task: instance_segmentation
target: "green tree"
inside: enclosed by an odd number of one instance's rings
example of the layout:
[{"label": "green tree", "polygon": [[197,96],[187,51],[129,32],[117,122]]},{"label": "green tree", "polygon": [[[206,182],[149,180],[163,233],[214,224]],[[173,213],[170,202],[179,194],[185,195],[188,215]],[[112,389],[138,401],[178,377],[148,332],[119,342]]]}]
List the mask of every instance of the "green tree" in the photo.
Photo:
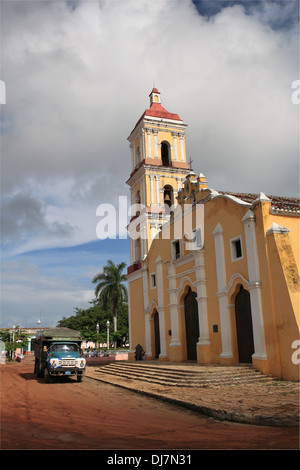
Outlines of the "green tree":
[{"label": "green tree", "polygon": [[15,330],[9,329],[1,329],[0,332],[0,341],[4,341],[2,342],[5,343],[5,350],[11,355],[13,351],[14,351],[18,348],[25,348],[28,344],[28,335],[21,331],[19,327],[18,326],[13,329]]},{"label": "green tree", "polygon": [[113,316],[114,332],[117,332],[117,313],[119,308],[121,308],[122,304],[127,301],[127,289],[124,283],[126,281],[126,277],[122,272],[127,264],[123,262],[119,264],[115,265],[112,260],[108,260],[107,265],[103,267],[103,272],[97,275],[93,278],[92,282],[96,284],[95,292],[96,300],[97,298],[106,309],[109,305]]},{"label": "green tree", "polygon": [[[75,314],[69,317],[63,316],[61,320],[58,322],[57,326],[70,328],[81,332],[83,338],[88,341],[90,340],[96,343],[105,343],[107,339],[107,330],[106,323],[108,319],[112,324],[113,316],[110,307],[106,309],[103,307],[102,303],[94,300],[89,303],[93,306],[87,309],[75,308]],[[128,305],[124,303],[118,308],[118,331],[115,333],[110,333],[110,339],[116,341],[119,346],[128,341]],[[98,335],[96,325],[99,325],[99,333]]]},{"label": "green tree", "polygon": [[87,309],[75,308],[75,315],[68,317],[63,317],[58,323],[58,327],[65,327],[69,328],[74,329],[81,332],[82,337],[86,340],[90,340],[95,342],[99,342],[99,338],[97,338],[97,329],[96,325],[99,324],[99,331],[102,332],[106,331],[106,320],[112,320],[112,316],[110,312],[103,310],[102,306],[93,302],[89,302],[93,304],[90,308]]}]

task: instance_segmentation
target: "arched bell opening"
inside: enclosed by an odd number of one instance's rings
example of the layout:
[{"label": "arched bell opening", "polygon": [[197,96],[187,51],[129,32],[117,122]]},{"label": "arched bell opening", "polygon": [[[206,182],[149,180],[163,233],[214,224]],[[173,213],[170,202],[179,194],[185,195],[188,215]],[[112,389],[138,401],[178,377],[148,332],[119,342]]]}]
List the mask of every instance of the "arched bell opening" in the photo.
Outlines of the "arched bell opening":
[{"label": "arched bell opening", "polygon": [[170,207],[174,204],[174,197],[173,190],[172,186],[168,185],[167,184],[164,188],[164,204]]}]

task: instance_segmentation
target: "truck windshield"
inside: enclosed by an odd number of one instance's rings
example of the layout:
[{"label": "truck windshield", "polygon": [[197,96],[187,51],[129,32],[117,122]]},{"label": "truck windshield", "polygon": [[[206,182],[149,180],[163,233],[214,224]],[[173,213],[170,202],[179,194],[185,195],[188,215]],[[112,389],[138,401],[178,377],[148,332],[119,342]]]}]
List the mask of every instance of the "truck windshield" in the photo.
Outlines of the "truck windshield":
[{"label": "truck windshield", "polygon": [[78,351],[78,346],[75,344],[54,344],[51,348],[52,351]]}]

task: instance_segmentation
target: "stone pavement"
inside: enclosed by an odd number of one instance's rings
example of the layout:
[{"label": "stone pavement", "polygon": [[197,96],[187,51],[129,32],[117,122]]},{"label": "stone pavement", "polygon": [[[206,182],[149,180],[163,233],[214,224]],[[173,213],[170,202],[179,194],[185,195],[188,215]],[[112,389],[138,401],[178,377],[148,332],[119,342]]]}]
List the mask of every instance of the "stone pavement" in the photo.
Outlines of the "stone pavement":
[{"label": "stone pavement", "polygon": [[[85,377],[105,382],[129,390],[172,403],[217,419],[250,424],[270,426],[299,426],[299,383],[283,381],[257,373],[250,367],[245,368],[237,367],[201,365],[194,363],[175,364],[150,361],[144,361],[140,363],[126,363],[99,365],[94,364],[87,367]],[[191,376],[199,376],[198,382],[191,381]],[[154,379],[160,375],[166,379]],[[172,378],[180,374],[181,378]],[[138,366],[138,374],[132,370],[136,371]]]}]

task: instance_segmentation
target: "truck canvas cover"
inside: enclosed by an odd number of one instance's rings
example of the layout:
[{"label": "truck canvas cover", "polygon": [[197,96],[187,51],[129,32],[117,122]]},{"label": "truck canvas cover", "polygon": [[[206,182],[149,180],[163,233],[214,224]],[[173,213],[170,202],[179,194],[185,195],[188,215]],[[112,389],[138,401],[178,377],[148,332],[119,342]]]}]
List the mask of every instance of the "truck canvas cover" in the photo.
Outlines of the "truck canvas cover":
[{"label": "truck canvas cover", "polygon": [[49,329],[45,330],[37,335],[37,339],[42,338],[46,341],[82,341],[82,338],[80,332],[72,329],[61,327],[62,328],[57,328]]}]

